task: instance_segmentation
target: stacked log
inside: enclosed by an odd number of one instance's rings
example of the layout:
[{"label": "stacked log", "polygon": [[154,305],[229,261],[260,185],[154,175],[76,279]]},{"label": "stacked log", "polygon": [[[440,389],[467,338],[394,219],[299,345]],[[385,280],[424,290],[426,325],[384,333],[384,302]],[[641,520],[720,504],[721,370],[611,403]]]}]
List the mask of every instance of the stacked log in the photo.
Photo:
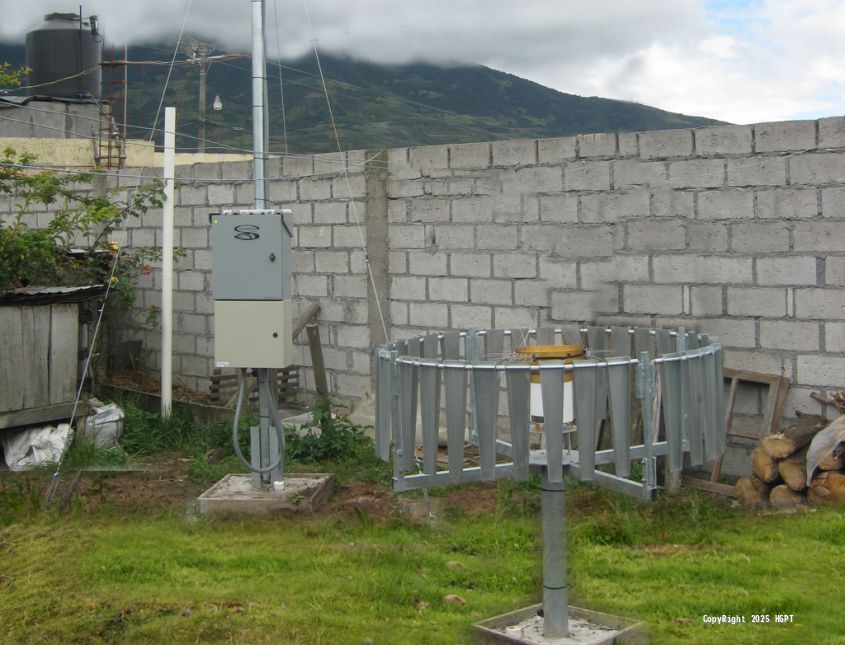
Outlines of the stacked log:
[{"label": "stacked log", "polygon": [[772,506],[778,508],[791,508],[807,503],[845,503],[845,453],[845,414],[831,423],[823,416],[799,414],[796,423],[780,432],[764,437],[752,453],[752,475],[739,479],[734,488],[734,495],[742,505],[750,507]]}]

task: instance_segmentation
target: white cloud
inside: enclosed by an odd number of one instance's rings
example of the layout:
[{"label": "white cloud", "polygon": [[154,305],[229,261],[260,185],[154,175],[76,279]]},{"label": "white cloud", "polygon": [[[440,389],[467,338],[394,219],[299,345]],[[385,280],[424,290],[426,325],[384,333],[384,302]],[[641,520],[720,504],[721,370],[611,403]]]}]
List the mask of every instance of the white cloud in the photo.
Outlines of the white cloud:
[{"label": "white cloud", "polygon": [[[266,0],[268,44],[272,55],[276,49],[275,17],[278,12],[282,55],[289,58],[309,52],[313,37],[323,50],[385,62],[476,62],[523,76],[566,92],[634,100],[670,110],[740,122],[786,119],[798,114],[842,113],[845,102],[845,80],[840,70],[845,56],[845,5],[831,0],[652,0],[591,2],[584,0],[435,0],[419,1],[375,0],[306,0],[314,32],[309,32],[301,0]],[[98,14],[106,37],[113,42],[145,42],[176,36],[189,3],[170,0],[92,0],[84,4],[85,14]],[[249,50],[252,6],[245,0],[193,0],[185,29],[214,41],[230,52]],[[63,9],[53,0],[31,0],[8,12],[0,26],[0,40],[22,42],[25,32],[39,24],[44,13]]]}]

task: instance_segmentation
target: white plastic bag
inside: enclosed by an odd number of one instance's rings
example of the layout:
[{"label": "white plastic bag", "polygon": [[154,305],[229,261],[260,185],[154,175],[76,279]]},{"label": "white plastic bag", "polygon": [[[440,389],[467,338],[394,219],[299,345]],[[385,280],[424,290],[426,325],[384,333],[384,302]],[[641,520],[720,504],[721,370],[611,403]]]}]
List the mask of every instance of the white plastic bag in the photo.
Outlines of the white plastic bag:
[{"label": "white plastic bag", "polygon": [[50,463],[57,463],[72,437],[70,425],[62,422],[58,427],[52,426],[46,426],[18,431],[8,431],[0,432],[0,444],[3,448],[6,464],[11,471],[29,470]]},{"label": "white plastic bag", "polygon": [[95,399],[91,399],[88,404],[93,404],[93,413],[88,416],[85,421],[83,436],[92,439],[96,448],[110,448],[116,446],[122,433],[124,413],[120,407],[114,403],[104,405]]}]

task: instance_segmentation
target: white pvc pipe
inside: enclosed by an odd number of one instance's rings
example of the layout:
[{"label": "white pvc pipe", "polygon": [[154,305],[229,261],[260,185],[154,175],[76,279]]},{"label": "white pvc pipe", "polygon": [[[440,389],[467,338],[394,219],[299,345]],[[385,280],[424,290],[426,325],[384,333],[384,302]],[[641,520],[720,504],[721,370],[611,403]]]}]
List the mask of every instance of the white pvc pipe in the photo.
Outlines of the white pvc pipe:
[{"label": "white pvc pipe", "polygon": [[161,344],[161,415],[166,418],[170,415],[172,404],[172,326],[173,308],[172,299],[173,277],[173,248],[175,161],[175,139],[176,111],[174,107],[166,107],[165,111],[164,142],[164,166],[163,170],[165,199],[163,206],[162,263],[162,281],[161,285],[162,295],[161,318],[162,335]]}]

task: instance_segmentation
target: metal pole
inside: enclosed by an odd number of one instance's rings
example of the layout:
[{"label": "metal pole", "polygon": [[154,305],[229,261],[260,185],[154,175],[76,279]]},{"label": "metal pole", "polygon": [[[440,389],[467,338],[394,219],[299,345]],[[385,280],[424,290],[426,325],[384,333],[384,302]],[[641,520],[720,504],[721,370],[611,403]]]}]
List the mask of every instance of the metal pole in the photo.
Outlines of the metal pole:
[{"label": "metal pole", "polygon": [[568,589],[566,571],[565,498],[565,482],[549,482],[548,471],[545,467],[542,472],[541,489],[541,501],[543,548],[543,634],[546,639],[568,637]]},{"label": "metal pole", "polygon": [[254,172],[255,194],[255,209],[267,208],[266,155],[265,143],[266,139],[265,95],[266,89],[266,58],[264,28],[264,0],[251,0],[252,8],[252,28],[253,32],[252,47],[252,77]]},{"label": "metal pole", "polygon": [[161,386],[161,413],[163,417],[169,417],[171,410],[172,380],[171,362],[172,358],[172,328],[173,306],[172,294],[173,274],[173,247],[175,159],[175,143],[176,111],[173,106],[165,108],[164,159],[165,198],[163,206],[162,265],[162,295]]},{"label": "metal pole", "polygon": [[206,89],[207,67],[207,52],[202,49],[199,64],[199,98],[198,115],[199,119],[198,128],[198,153],[205,153],[206,137]]}]

